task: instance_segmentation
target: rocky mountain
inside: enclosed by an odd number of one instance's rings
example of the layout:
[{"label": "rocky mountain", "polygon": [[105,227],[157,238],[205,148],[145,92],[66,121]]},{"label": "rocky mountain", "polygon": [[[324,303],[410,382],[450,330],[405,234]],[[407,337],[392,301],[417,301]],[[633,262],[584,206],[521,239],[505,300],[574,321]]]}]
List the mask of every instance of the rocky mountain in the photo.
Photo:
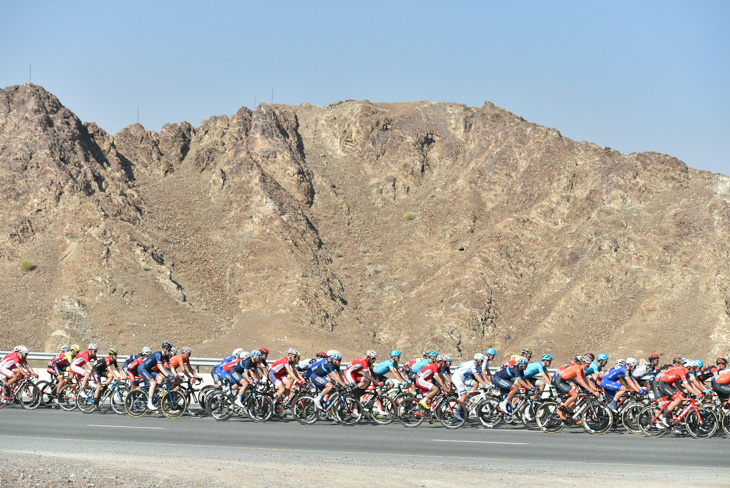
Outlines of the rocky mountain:
[{"label": "rocky mountain", "polygon": [[384,104],[350,100],[326,107],[266,105],[207,120],[198,127],[168,123],[159,134],[135,124],[112,136],[93,123],[84,123],[41,86],[28,84],[0,90],[0,349],[24,342],[34,350],[54,350],[62,343],[95,341],[130,351],[168,339],[179,345],[192,345],[197,356],[222,356],[235,347],[270,346],[276,355],[292,345],[307,353],[337,347],[352,356],[372,347],[383,353],[397,347],[412,355],[429,346],[462,358],[491,344],[507,355],[527,346],[563,358],[588,349],[620,356],[657,352],[701,357],[726,353],[730,324],[729,264],[730,177],[691,169],[675,158],[658,153],[628,154],[562,137],[557,130],[536,125],[489,103],[480,108],[432,102]]}]

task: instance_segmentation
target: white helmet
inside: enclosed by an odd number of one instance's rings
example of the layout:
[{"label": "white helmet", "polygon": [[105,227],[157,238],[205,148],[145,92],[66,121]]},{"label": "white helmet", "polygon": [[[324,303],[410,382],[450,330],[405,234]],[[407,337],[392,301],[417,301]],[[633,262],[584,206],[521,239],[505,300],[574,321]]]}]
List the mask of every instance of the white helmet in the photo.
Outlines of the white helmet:
[{"label": "white helmet", "polygon": [[16,351],[20,354],[24,354],[26,355],[29,353],[29,349],[26,346],[22,345],[18,347],[18,351]]},{"label": "white helmet", "polygon": [[294,349],[293,347],[288,349],[288,355],[290,355],[299,356],[299,352],[295,347]]},{"label": "white helmet", "polygon": [[616,366],[618,367],[622,367],[626,365],[627,363],[628,362],[624,359],[618,359],[616,362]]},{"label": "white helmet", "polygon": [[150,347],[148,347],[146,346],[142,348],[142,355],[144,356],[148,356],[152,354],[152,351]]},{"label": "white helmet", "polygon": [[244,360],[249,359],[251,356],[250,352],[246,351],[244,351],[240,354],[240,358]]},{"label": "white helmet", "polygon": [[244,350],[243,348],[238,348],[234,350],[232,354],[233,356],[240,357],[240,354],[245,351]]},{"label": "white helmet", "polygon": [[61,349],[61,352],[65,353],[70,351],[70,346],[68,345],[63,345]]},{"label": "white helmet", "polygon": [[484,354],[480,353],[476,353],[473,359],[478,362],[483,362],[486,360],[486,356]]},{"label": "white helmet", "polygon": [[20,348],[24,346],[21,345],[16,345],[13,350],[13,352],[19,352]]},{"label": "white helmet", "polygon": [[95,343],[90,343],[88,346],[88,350],[93,350],[98,351],[98,345]]},{"label": "white helmet", "polygon": [[635,358],[631,358],[631,357],[626,359],[626,364],[629,366],[634,367],[638,366],[638,360]]},{"label": "white helmet", "polygon": [[378,356],[376,351],[372,350],[368,350],[366,354],[367,359],[368,358],[377,359]]}]

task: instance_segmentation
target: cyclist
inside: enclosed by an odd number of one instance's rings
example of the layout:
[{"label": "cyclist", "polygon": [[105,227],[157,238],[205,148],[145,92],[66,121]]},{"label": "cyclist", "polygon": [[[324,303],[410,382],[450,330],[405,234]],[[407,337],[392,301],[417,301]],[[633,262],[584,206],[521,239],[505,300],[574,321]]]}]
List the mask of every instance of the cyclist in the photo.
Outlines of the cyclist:
[{"label": "cyclist", "polygon": [[29,351],[25,345],[19,345],[17,350],[4,357],[0,364],[0,378],[4,383],[4,390],[0,396],[0,402],[5,403],[9,400],[10,394],[12,390],[11,386],[18,382],[23,374],[38,376],[27,362],[27,358]]},{"label": "cyclist", "polygon": [[148,347],[144,347],[142,355],[138,355],[137,359],[133,360],[124,370],[132,386],[136,386],[143,378],[140,372],[139,373],[139,368],[142,364],[152,353],[151,349]]},{"label": "cyclist", "polygon": [[551,378],[548,369],[553,361],[553,356],[549,354],[543,354],[540,361],[537,361],[529,364],[525,370],[524,375],[526,381],[532,385],[532,388],[540,387],[540,394],[544,391],[546,385],[551,383]]},{"label": "cyclist", "polygon": [[[479,386],[486,388],[491,385],[485,381],[480,373],[482,369],[482,364],[486,359],[485,354],[475,353],[473,360],[462,363],[454,372],[452,376],[452,380],[457,391],[460,396],[459,400],[463,403],[466,403],[466,400],[470,393],[476,392]],[[470,390],[469,386],[470,382],[473,386]]]},{"label": "cyclist", "polygon": [[186,346],[182,348],[181,353],[171,357],[169,364],[173,373],[180,376],[184,375],[194,382],[202,382],[202,378],[194,371],[190,362],[190,357],[192,353],[192,349]]},{"label": "cyclist", "polygon": [[502,369],[495,374],[494,381],[495,385],[499,388],[503,399],[500,403],[499,407],[503,412],[507,412],[511,411],[511,401],[520,388],[530,389],[532,385],[525,380],[524,372],[528,365],[529,361],[526,356],[520,356],[516,361],[515,366],[509,366]]},{"label": "cyclist", "polygon": [[326,359],[327,355],[325,352],[321,351],[316,353],[315,357],[303,359],[300,360],[295,367],[300,373],[304,377],[309,369],[314,363],[323,359]]},{"label": "cyclist", "polygon": [[496,349],[490,347],[485,351],[485,355],[486,359],[482,363],[481,380],[489,384],[493,384],[493,377],[490,368],[490,362],[495,359],[497,353]]},{"label": "cyclist", "polygon": [[[149,347],[143,347],[141,353],[139,354],[130,355],[124,362],[122,368],[126,376],[130,379],[130,383],[135,381],[135,375],[133,374],[130,375],[128,371],[130,365],[139,359],[148,357],[152,352]],[[138,362],[137,366],[140,364]],[[136,366],[135,369],[136,372]]]},{"label": "cyclist", "polygon": [[117,362],[118,350],[114,347],[108,348],[108,356],[105,358],[99,358],[92,367],[92,373],[97,384],[94,393],[94,404],[98,406],[102,387],[102,380],[107,379],[105,387],[114,380],[122,381],[123,376],[119,369]]},{"label": "cyclist", "polygon": [[[598,390],[586,380],[585,372],[589,367],[592,361],[590,356],[584,355],[576,357],[577,363],[569,365],[564,369],[553,376],[552,383],[559,392],[569,396],[561,406],[563,410],[571,411],[577,400],[579,395],[579,386],[589,391],[597,397],[599,394]],[[565,419],[563,411],[559,410],[560,417]]]},{"label": "cyclist", "polygon": [[[653,354],[649,356],[649,363],[641,365],[635,368],[630,377],[634,380],[643,388],[651,385],[651,381],[656,375],[658,365],[660,357],[658,354]],[[658,398],[661,396],[655,396]]]},{"label": "cyclist", "polygon": [[287,355],[273,363],[268,375],[268,379],[272,382],[277,389],[274,395],[274,403],[278,402],[287,390],[291,388],[295,380],[301,385],[304,381],[299,372],[295,367],[301,357],[297,349],[289,348]]},{"label": "cyclist", "polygon": [[154,353],[147,357],[138,368],[139,373],[142,375],[149,386],[148,399],[148,409],[152,411],[159,410],[153,403],[154,394],[158,384],[163,382],[166,377],[170,382],[174,381],[175,377],[171,371],[168,371],[170,357],[173,346],[169,341],[164,341],[161,346],[161,350]]},{"label": "cyclist", "polygon": [[624,360],[617,361],[617,366],[608,371],[604,376],[600,384],[613,399],[608,406],[613,412],[618,412],[617,403],[629,388],[633,391],[637,391],[641,389],[639,384],[630,376],[638,365],[638,360],[634,358],[628,358]]},{"label": "cyclist", "polygon": [[667,398],[672,399],[664,412],[659,418],[660,423],[668,428],[670,421],[666,415],[670,415],[686,398],[684,392],[677,387],[681,386],[691,393],[703,397],[703,392],[689,381],[689,375],[697,365],[693,360],[683,358],[681,366],[674,366],[667,369],[662,376],[658,377],[659,391]]},{"label": "cyclist", "polygon": [[88,346],[88,350],[77,354],[69,366],[70,372],[69,377],[69,381],[72,381],[76,376],[83,377],[83,379],[79,389],[80,390],[86,387],[92,372],[92,367],[93,363],[97,358],[98,345],[94,343],[90,343]]},{"label": "cyclist", "polygon": [[242,360],[239,362],[232,368],[231,373],[233,380],[240,384],[235,402],[239,407],[244,408],[243,401],[243,396],[248,386],[258,382],[258,378],[255,373],[258,368],[258,364],[261,358],[261,354],[260,350],[255,350],[250,353],[245,352],[242,356]]},{"label": "cyclist", "polygon": [[360,398],[371,383],[377,384],[380,383],[373,376],[371,369],[374,362],[377,358],[377,353],[372,350],[368,350],[364,358],[360,358],[352,362],[349,367],[345,370],[345,378],[347,382],[355,388],[353,394],[357,400]]},{"label": "cyclist", "polygon": [[432,362],[431,358],[435,358],[439,355],[437,351],[433,350],[425,352],[425,357],[418,360],[410,366],[410,370],[406,371],[408,377],[411,381],[415,382],[418,376],[424,367]]},{"label": "cyclist", "polygon": [[718,397],[726,406],[730,406],[730,370],[726,370],[727,362],[726,358],[719,358],[715,361],[718,368],[718,375],[712,379],[711,383],[713,391],[717,393]]},{"label": "cyclist", "polygon": [[[393,350],[390,355],[390,359],[376,364],[372,368],[374,378],[380,382],[388,384],[392,383],[396,385],[409,381],[401,371],[398,364],[401,357],[401,352],[398,350]],[[395,379],[391,379],[384,376],[389,373],[395,376]]]},{"label": "cyclist", "polygon": [[76,354],[80,349],[79,345],[75,344],[71,346],[64,346],[61,353],[54,357],[48,364],[47,371],[51,376],[56,378],[58,382],[56,388],[56,392],[54,400],[57,404],[57,395],[66,383],[66,374],[69,367]]},{"label": "cyclist", "polygon": [[330,394],[334,386],[335,382],[345,387],[347,383],[340,369],[342,357],[341,353],[336,350],[330,350],[326,361],[316,363],[311,370],[309,378],[310,381],[319,392],[314,402],[318,408],[322,409],[329,400]]},{"label": "cyclist", "polygon": [[[442,377],[441,373],[446,363],[446,357],[442,355],[432,356],[435,351],[429,352],[429,364],[423,367],[416,380],[416,384],[426,396],[418,403],[426,410],[430,410],[432,401],[437,394],[440,387],[446,390],[447,386],[445,381]],[[435,379],[435,382],[430,382]]]},{"label": "cyclist", "polygon": [[222,375],[223,371],[223,367],[230,362],[237,360],[240,356],[240,354],[244,352],[244,348],[237,348],[233,351],[232,355],[222,361],[212,369],[211,374],[214,384],[216,388],[221,388],[221,379],[229,375]]},{"label": "cyclist", "polygon": [[261,355],[260,359],[258,363],[258,370],[260,370],[259,374],[260,379],[267,378],[269,371],[269,367],[267,361],[269,353],[269,349],[265,347],[261,347],[263,348],[259,348]]},{"label": "cyclist", "polygon": [[605,354],[601,353],[594,359],[592,354],[588,352],[587,356],[591,357],[592,361],[588,369],[584,373],[586,377],[596,381],[598,375],[606,366],[609,360],[609,356]]}]

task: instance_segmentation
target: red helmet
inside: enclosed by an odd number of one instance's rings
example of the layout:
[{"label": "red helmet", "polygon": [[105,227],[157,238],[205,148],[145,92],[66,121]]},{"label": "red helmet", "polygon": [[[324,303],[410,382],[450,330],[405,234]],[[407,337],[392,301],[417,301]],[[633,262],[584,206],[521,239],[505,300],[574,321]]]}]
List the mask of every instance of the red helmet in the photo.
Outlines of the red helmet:
[{"label": "red helmet", "polygon": [[268,348],[264,347],[263,347],[259,349],[262,355],[265,354],[269,354],[270,352]]},{"label": "red helmet", "polygon": [[318,358],[325,358],[327,357],[327,353],[322,351],[318,352],[316,354],[317,359]]},{"label": "red helmet", "polygon": [[716,364],[718,365],[722,364],[727,365],[728,362],[726,358],[721,358],[723,357],[716,359]]},{"label": "red helmet", "polygon": [[660,355],[658,354],[653,354],[649,356],[649,361],[657,360],[660,359]]}]

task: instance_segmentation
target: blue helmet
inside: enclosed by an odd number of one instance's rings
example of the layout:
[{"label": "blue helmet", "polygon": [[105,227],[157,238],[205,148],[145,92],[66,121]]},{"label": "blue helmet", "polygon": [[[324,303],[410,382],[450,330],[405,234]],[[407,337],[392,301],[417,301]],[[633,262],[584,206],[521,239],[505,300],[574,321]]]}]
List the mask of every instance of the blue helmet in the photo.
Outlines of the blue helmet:
[{"label": "blue helmet", "polygon": [[553,356],[549,354],[543,354],[541,358],[542,361],[551,361],[553,360]]},{"label": "blue helmet", "polygon": [[401,352],[398,350],[393,350],[390,354],[391,357],[396,357],[400,358],[401,356]]},{"label": "blue helmet", "polygon": [[488,355],[496,356],[497,354],[497,353],[496,349],[492,348],[488,348],[485,354]]},{"label": "blue helmet", "polygon": [[261,351],[256,349],[255,349],[250,353],[252,357],[261,357]]},{"label": "blue helmet", "polygon": [[433,350],[428,353],[429,357],[435,358],[439,356],[439,355],[438,351],[434,350]]},{"label": "blue helmet", "polygon": [[699,368],[703,368],[704,367],[704,363],[703,361],[699,359],[694,359],[695,362]]},{"label": "blue helmet", "polygon": [[519,356],[516,361],[518,365],[522,364],[527,365],[529,361],[526,357],[522,356]]},{"label": "blue helmet", "polygon": [[595,358],[599,361],[607,361],[609,360],[609,356],[605,354],[598,354],[597,358]]}]

